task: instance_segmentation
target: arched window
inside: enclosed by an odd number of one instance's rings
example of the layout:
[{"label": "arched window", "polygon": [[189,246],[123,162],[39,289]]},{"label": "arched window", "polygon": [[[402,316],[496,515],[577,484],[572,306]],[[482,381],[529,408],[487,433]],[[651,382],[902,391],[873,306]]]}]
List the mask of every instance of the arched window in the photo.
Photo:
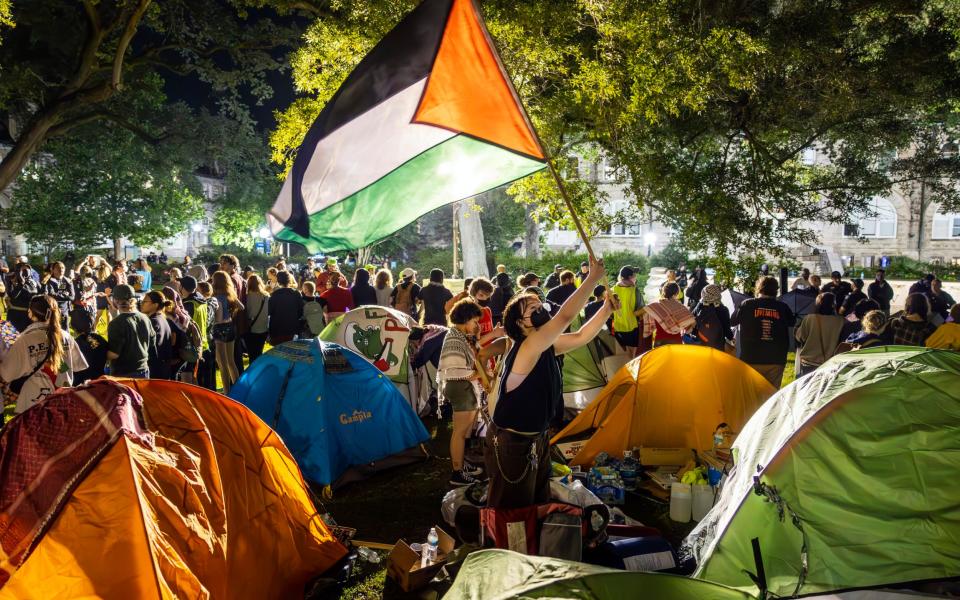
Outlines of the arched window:
[{"label": "arched window", "polygon": [[941,212],[938,206],[934,212],[932,232],[932,239],[960,239],[960,212],[948,213]]},{"label": "arched window", "polygon": [[849,237],[886,238],[896,238],[897,218],[897,213],[892,203],[884,197],[874,197],[868,205],[865,214],[854,223],[845,225],[844,230],[844,235]]}]

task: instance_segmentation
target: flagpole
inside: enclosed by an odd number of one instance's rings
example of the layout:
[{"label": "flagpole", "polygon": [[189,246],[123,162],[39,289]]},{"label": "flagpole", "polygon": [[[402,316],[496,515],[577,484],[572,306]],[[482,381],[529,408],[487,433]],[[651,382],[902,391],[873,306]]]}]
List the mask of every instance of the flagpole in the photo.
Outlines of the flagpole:
[{"label": "flagpole", "polygon": [[487,29],[477,0],[470,0],[487,41],[494,50],[494,56],[498,64],[507,80],[508,86],[528,125],[544,155],[547,165],[565,203],[580,237],[583,241],[591,260],[597,260],[588,237],[564,185],[553,164],[552,158],[532,122],[524,104],[520,98],[513,83],[513,78],[500,56],[499,48]]}]

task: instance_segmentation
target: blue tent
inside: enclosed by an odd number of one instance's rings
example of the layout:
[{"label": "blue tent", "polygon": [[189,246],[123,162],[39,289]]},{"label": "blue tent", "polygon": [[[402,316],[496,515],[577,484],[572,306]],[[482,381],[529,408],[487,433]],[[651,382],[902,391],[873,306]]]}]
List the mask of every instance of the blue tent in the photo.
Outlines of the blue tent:
[{"label": "blue tent", "polygon": [[307,478],[322,485],[339,486],[385,468],[422,459],[427,455],[420,445],[430,437],[424,426],[392,382],[363,357],[338,345],[313,339],[286,343],[272,349],[254,362],[231,390],[230,397],[249,407],[281,436]]}]

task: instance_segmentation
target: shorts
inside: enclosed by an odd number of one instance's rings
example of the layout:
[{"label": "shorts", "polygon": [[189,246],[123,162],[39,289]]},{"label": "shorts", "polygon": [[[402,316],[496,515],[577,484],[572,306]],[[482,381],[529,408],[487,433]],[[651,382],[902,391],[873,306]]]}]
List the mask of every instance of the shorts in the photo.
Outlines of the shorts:
[{"label": "shorts", "polygon": [[624,347],[639,347],[639,328],[626,332],[614,332],[615,339]]},{"label": "shorts", "polygon": [[449,380],[444,383],[443,396],[446,402],[450,404],[454,412],[466,412],[478,410],[478,402],[473,383],[468,380]]}]

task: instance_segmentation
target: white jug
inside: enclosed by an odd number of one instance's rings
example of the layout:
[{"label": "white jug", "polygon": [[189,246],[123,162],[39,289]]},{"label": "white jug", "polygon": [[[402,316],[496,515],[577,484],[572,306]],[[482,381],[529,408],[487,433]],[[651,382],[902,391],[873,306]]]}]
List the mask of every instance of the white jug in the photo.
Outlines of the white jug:
[{"label": "white jug", "polygon": [[671,492],[669,516],[673,521],[685,523],[690,521],[692,512],[692,504],[691,485],[676,482],[671,485]]},{"label": "white jug", "polygon": [[712,487],[707,484],[698,484],[692,486],[692,520],[697,521],[702,520],[712,507],[714,502],[714,492]]}]

